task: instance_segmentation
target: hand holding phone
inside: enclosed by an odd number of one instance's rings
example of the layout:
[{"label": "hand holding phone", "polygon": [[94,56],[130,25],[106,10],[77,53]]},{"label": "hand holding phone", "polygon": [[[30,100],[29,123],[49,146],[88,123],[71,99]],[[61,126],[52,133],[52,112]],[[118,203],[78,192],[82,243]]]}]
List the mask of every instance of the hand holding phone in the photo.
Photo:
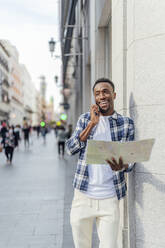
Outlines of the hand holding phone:
[{"label": "hand holding phone", "polygon": [[93,104],[95,105],[92,105],[90,110],[91,116],[91,121],[93,124],[94,125],[98,124],[99,120],[100,114],[99,108],[97,104]]}]

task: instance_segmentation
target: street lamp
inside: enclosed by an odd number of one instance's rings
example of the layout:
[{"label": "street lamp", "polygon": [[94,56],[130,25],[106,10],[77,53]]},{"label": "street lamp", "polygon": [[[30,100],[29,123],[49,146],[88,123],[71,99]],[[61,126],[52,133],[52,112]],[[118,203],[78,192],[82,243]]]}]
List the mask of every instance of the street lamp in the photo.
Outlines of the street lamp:
[{"label": "street lamp", "polygon": [[53,54],[55,50],[56,43],[60,41],[54,41],[54,40],[52,37],[51,40],[48,42],[49,46],[49,50],[51,54],[51,58],[52,57],[55,59],[61,59],[61,56],[59,55],[54,55],[53,57]]},{"label": "street lamp", "polygon": [[[49,50],[51,53],[51,57],[53,57],[53,54],[55,50],[55,46],[57,42],[59,42],[58,40],[56,43],[52,37],[51,40],[47,43],[49,43]],[[63,55],[67,57],[71,56],[75,56],[84,55],[81,53],[77,52],[75,53],[67,53]],[[56,59],[58,59],[63,58],[59,55],[54,55],[55,60]]]},{"label": "street lamp", "polygon": [[55,76],[54,78],[56,85],[58,82],[58,76]]},{"label": "street lamp", "polygon": [[49,49],[51,53],[51,55],[52,57],[55,49],[55,45],[56,43],[52,37],[51,40],[47,43],[49,43]]},{"label": "street lamp", "polygon": [[59,79],[58,81],[59,77],[57,76],[58,75],[54,76],[54,80],[56,84],[57,87],[62,87],[63,85],[58,83]]}]

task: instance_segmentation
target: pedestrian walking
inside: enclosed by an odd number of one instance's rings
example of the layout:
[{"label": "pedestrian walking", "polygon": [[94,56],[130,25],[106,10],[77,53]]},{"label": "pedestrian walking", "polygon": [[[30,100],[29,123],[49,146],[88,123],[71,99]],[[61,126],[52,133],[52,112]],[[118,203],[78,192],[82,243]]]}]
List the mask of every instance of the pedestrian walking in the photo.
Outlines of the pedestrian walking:
[{"label": "pedestrian walking", "polygon": [[12,162],[14,150],[15,143],[13,131],[12,127],[9,127],[9,130],[7,131],[5,141],[4,148],[7,161],[7,163],[10,163],[11,165]]},{"label": "pedestrian walking", "polygon": [[58,132],[58,126],[55,124],[53,128],[54,130],[55,137],[57,138]]},{"label": "pedestrian walking", "polygon": [[62,155],[62,158],[64,156],[65,152],[65,142],[68,136],[68,132],[65,131],[65,127],[64,126],[60,126],[58,129],[58,135],[57,133],[58,143],[58,152],[59,156]]},{"label": "pedestrian walking", "polygon": [[100,78],[94,83],[93,90],[95,100],[95,104],[90,107],[90,111],[81,115],[79,119],[75,130],[70,139],[65,143],[69,154],[73,155],[79,152],[79,157],[73,185],[75,189],[71,209],[70,218],[75,248],[92,248],[92,230],[94,218],[96,221],[98,234],[100,242],[100,248],[117,248],[117,240],[119,224],[119,200],[126,196],[126,186],[125,173],[131,171],[134,165],[124,164],[122,158],[118,161],[113,158],[105,164],[86,164],[85,159],[85,155],[87,144],[87,139],[110,141],[118,141],[125,142],[134,140],[134,124],[132,119],[121,115],[114,110],[114,101],[116,96],[114,83],[108,79],[104,78]]},{"label": "pedestrian walking", "polygon": [[29,127],[27,123],[25,123],[22,130],[23,131],[24,141],[24,147],[27,148],[28,147],[29,149],[29,141],[30,129],[30,125]]},{"label": "pedestrian walking", "polygon": [[46,136],[48,131],[46,126],[47,125],[41,127],[41,134],[43,138],[43,143],[46,144]]},{"label": "pedestrian walking", "polygon": [[8,132],[7,125],[4,121],[2,124],[2,125],[0,133],[0,135],[2,138],[2,143],[4,147],[5,144],[6,133]]},{"label": "pedestrian walking", "polygon": [[18,148],[19,147],[20,137],[20,126],[19,125],[15,125],[17,126],[13,127],[13,132],[15,139],[15,149],[17,147]]},{"label": "pedestrian walking", "polygon": [[39,138],[40,132],[40,125],[37,125],[36,129],[37,133],[37,138]]}]

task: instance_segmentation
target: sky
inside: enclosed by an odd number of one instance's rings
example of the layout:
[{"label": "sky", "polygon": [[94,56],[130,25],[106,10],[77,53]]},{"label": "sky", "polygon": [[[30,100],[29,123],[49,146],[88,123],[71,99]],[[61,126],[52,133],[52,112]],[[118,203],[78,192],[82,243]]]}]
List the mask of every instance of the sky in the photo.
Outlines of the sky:
[{"label": "sky", "polygon": [[34,83],[37,89],[39,88],[39,78],[41,75],[45,75],[47,84],[47,100],[52,96],[54,97],[55,107],[57,109],[60,99],[59,88],[55,86],[54,78],[55,74],[59,76],[59,82],[60,80],[60,76],[61,60],[52,58],[49,51],[48,42],[52,36],[57,41],[56,48],[56,54],[60,55],[59,31],[59,0],[0,0],[0,39],[6,39],[10,41],[17,49],[19,53],[19,62],[25,64],[26,67],[31,76]]}]

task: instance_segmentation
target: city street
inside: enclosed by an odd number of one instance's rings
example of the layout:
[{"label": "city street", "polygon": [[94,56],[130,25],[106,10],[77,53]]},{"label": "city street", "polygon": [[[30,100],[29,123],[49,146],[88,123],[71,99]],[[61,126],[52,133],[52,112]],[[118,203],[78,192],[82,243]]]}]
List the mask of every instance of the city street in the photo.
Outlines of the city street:
[{"label": "city street", "polygon": [[[70,222],[70,215],[74,191],[72,183],[76,172],[75,187],[85,194],[94,199],[87,199],[86,206],[78,196],[73,203],[73,222],[76,232],[82,232],[74,236],[76,244],[77,236],[86,241],[90,244],[91,239],[83,238],[82,223],[87,231],[92,226],[89,220],[93,220],[92,244],[90,248],[106,247],[111,248],[111,236],[118,248],[165,248],[165,217],[164,213],[165,199],[165,171],[164,160],[165,134],[164,130],[165,102],[165,72],[164,68],[165,60],[165,14],[165,0],[153,1],[91,0],[56,0],[40,1],[14,0],[12,1],[1,1],[0,30],[0,152],[0,181],[0,248],[75,248],[73,240]],[[134,151],[122,155],[121,148],[116,153],[112,150],[115,160],[109,161],[106,165],[89,163],[86,158],[88,140],[127,143]],[[59,156],[56,135],[63,152],[65,139],[72,138],[68,144],[71,153],[79,152],[73,156],[65,154],[64,158]],[[20,143],[19,149],[15,149],[12,162],[13,150],[23,136],[28,147],[29,136],[30,134],[30,147],[25,148],[23,139]],[[154,144],[146,157],[141,156],[147,153],[146,141],[150,142],[152,138]],[[115,226],[119,223],[118,237],[111,225],[112,220]],[[144,141],[138,150],[134,141]],[[106,198],[118,196],[119,202]],[[101,146],[102,156],[107,152],[104,146]],[[98,162],[97,155],[93,154],[94,163]],[[127,169],[127,162],[136,165]],[[106,201],[116,202],[112,205],[107,203],[102,209]],[[93,200],[97,203],[96,207],[92,204]],[[118,155],[122,156],[122,160],[117,159]],[[134,156],[137,151],[139,156]],[[89,214],[89,219],[84,214]]]},{"label": "city street", "polygon": [[58,158],[56,140],[53,132],[47,135],[47,141],[44,146],[42,138],[41,136],[38,140],[34,134],[31,143],[30,148],[25,150],[23,142],[18,150],[15,151],[12,165],[6,164],[6,160],[4,154],[0,153],[0,247],[5,248],[38,248],[73,247],[70,227],[69,222],[69,218],[70,206],[73,193],[72,182],[74,163],[71,163],[72,159],[66,155],[64,159]]}]

